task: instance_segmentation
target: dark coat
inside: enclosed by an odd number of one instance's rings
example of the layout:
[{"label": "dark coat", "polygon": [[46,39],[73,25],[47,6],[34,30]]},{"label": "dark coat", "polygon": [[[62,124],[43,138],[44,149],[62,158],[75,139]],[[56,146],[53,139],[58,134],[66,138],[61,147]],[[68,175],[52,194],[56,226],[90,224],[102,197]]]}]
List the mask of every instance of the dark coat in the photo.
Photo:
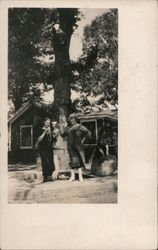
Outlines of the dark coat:
[{"label": "dark coat", "polygon": [[53,151],[52,147],[53,139],[52,134],[45,134],[45,135],[42,141],[38,143],[38,146],[41,159],[42,165],[42,167],[43,177],[46,178],[49,176],[51,176],[55,168],[54,166],[53,155]]}]

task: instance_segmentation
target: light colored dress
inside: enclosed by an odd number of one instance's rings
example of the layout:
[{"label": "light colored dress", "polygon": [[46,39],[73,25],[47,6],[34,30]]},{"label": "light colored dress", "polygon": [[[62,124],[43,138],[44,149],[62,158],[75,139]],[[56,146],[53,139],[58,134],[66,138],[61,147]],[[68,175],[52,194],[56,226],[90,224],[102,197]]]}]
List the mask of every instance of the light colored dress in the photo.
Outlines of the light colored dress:
[{"label": "light colored dress", "polygon": [[55,140],[54,140],[53,144],[54,158],[55,170],[64,170],[69,168],[69,157],[67,149],[67,144],[66,142],[61,135],[59,129],[57,128],[55,128],[53,132],[53,136]]}]

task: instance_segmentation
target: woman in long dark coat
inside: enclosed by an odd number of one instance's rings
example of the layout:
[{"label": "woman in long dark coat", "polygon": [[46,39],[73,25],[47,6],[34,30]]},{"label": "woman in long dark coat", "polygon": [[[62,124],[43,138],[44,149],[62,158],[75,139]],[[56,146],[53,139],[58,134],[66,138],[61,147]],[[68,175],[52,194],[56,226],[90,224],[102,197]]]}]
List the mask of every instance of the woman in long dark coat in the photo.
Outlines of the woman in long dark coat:
[{"label": "woman in long dark coat", "polygon": [[71,125],[71,126],[68,130],[68,150],[70,158],[71,174],[69,181],[71,181],[75,180],[75,174],[73,170],[76,169],[78,169],[79,177],[79,181],[83,183],[82,168],[85,168],[85,161],[83,144],[85,140],[86,139],[91,137],[91,133],[88,129],[81,125],[77,123],[77,122],[74,116],[72,115],[71,114],[68,120]]},{"label": "woman in long dark coat", "polygon": [[55,168],[54,169],[53,152],[52,146],[53,140],[52,134],[50,128],[50,120],[51,119],[47,118],[44,123],[44,127],[42,128],[43,132],[39,138],[38,139],[38,143],[39,151],[41,159],[42,167],[43,179],[44,177],[43,182],[44,182],[52,180],[52,174]]}]

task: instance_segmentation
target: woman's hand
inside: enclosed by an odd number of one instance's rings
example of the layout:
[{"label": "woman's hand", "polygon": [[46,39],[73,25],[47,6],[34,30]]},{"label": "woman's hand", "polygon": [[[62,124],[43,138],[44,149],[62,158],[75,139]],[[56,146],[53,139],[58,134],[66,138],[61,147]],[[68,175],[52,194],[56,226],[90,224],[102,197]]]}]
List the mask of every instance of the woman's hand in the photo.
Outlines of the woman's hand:
[{"label": "woman's hand", "polygon": [[48,133],[50,132],[50,127],[46,128],[45,127],[45,132]]},{"label": "woman's hand", "polygon": [[81,145],[83,145],[85,141],[85,138],[83,138],[81,142]]},{"label": "woman's hand", "polygon": [[38,143],[42,141],[46,133],[46,131],[45,129],[41,136],[38,137]]}]

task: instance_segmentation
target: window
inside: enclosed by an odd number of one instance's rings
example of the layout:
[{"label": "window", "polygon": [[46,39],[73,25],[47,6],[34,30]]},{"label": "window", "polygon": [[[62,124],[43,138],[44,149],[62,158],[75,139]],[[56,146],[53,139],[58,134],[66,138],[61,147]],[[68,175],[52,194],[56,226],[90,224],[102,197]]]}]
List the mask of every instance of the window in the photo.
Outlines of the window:
[{"label": "window", "polygon": [[33,146],[33,126],[31,125],[22,125],[20,128],[20,148],[23,149],[31,149]]},{"label": "window", "polygon": [[91,135],[92,135],[90,139],[86,139],[85,144],[84,142],[85,146],[87,144],[96,145],[97,143],[97,124],[96,120],[92,120],[88,121],[81,121],[81,124],[91,131]]}]

